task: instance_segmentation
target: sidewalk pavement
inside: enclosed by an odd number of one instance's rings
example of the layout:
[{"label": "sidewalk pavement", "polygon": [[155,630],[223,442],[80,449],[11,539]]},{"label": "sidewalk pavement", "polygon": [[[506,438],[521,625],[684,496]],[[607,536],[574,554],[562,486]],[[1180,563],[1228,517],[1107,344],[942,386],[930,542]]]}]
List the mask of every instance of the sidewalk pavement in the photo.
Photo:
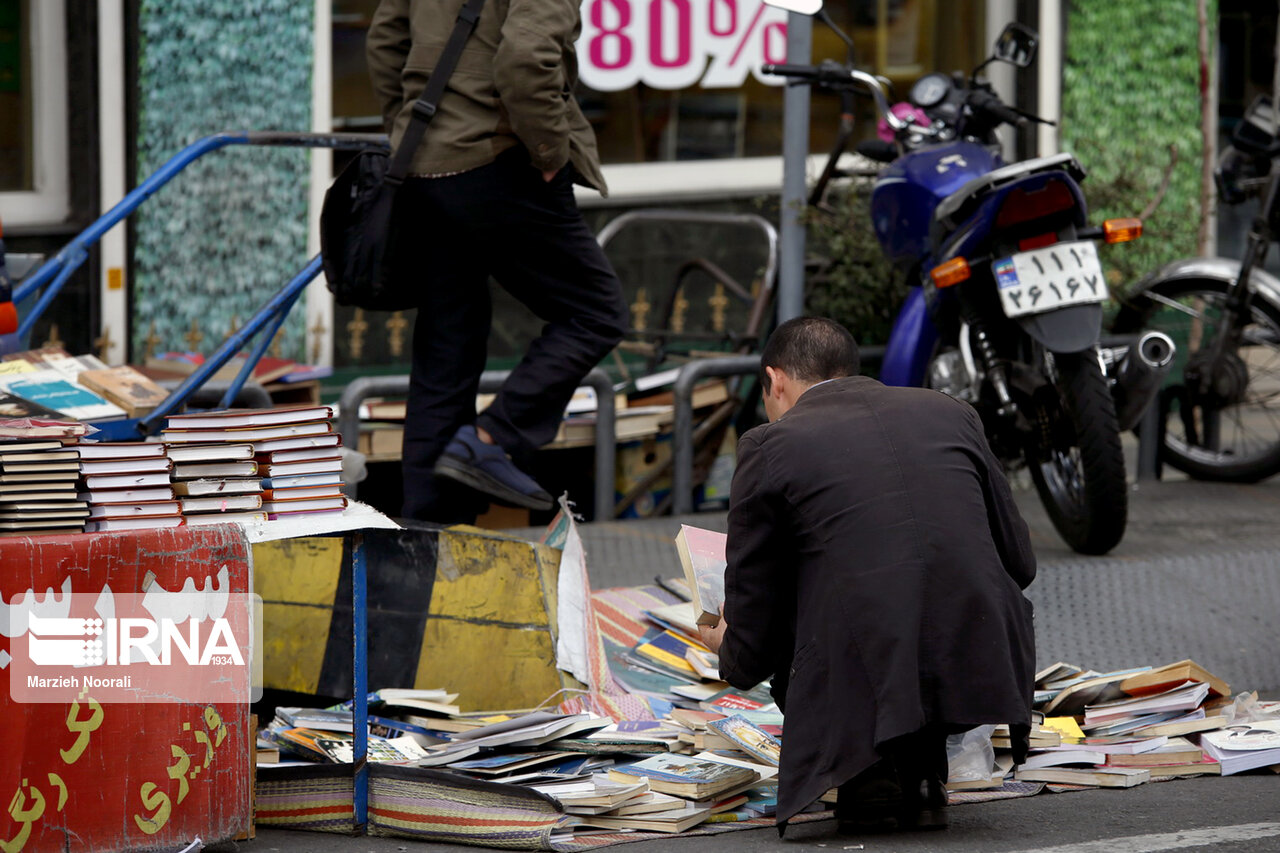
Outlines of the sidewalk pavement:
[{"label": "sidewalk pavement", "polygon": [[[1280,536],[1280,478],[1254,485],[1217,484],[1178,479],[1130,484],[1129,521],[1124,540],[1106,557],[1087,557],[1072,552],[1057,535],[1028,479],[1014,476],[1015,497],[1029,526],[1039,565],[1038,578],[1026,591],[1036,608],[1037,666],[1064,660],[1101,671],[1192,658],[1229,681],[1234,689],[1280,694]],[[675,517],[580,524],[591,583],[595,589],[652,583],[655,577],[673,577],[682,574],[673,542],[681,522],[718,530],[726,529],[727,513],[717,512]],[[511,532],[534,536],[542,532],[529,529]]]}]

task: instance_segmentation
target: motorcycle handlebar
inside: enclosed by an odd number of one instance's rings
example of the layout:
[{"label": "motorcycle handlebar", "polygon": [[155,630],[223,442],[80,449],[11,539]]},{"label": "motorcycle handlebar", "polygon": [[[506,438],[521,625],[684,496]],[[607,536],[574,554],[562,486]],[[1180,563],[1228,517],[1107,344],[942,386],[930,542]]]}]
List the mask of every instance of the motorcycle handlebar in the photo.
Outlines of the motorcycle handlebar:
[{"label": "motorcycle handlebar", "polygon": [[879,78],[861,71],[832,63],[825,62],[821,65],[767,64],[762,66],[763,73],[788,77],[810,83],[816,83],[833,87],[851,87],[855,84],[861,84],[871,95],[876,103],[878,114],[896,131],[904,129],[908,124],[890,111],[884,85]]},{"label": "motorcycle handlebar", "polygon": [[970,103],[973,108],[984,112],[1001,122],[1020,127],[1028,124],[1028,119],[1016,110],[1002,103],[997,96],[986,92],[976,91],[971,94]]},{"label": "motorcycle handlebar", "polygon": [[762,66],[763,73],[772,75],[792,77],[805,80],[816,79],[818,70],[817,66],[792,64],[777,64],[767,63]]}]

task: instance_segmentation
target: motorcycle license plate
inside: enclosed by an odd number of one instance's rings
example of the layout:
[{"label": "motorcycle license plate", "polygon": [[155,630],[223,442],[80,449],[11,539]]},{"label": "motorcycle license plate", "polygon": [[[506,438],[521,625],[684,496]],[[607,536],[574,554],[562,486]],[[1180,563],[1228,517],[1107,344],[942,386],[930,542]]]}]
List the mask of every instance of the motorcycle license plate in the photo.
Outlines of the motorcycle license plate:
[{"label": "motorcycle license plate", "polygon": [[1006,317],[1013,317],[1049,311],[1068,306],[1106,301],[1109,296],[1094,242],[1082,241],[1056,244],[993,261],[993,270]]}]

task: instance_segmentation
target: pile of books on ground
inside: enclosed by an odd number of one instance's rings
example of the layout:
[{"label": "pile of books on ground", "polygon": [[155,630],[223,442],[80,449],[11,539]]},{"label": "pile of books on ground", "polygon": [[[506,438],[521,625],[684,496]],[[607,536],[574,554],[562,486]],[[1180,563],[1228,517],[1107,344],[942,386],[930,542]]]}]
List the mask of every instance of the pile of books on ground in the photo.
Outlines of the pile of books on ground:
[{"label": "pile of books on ground", "polygon": [[[954,775],[948,784],[954,789],[1001,788],[1007,780],[1069,785],[1127,787],[1154,779],[1193,775],[1228,775],[1255,768],[1280,767],[1280,703],[1250,703],[1232,696],[1229,684],[1193,661],[1186,660],[1159,667],[1144,666],[1104,673],[1060,662],[1037,674],[1033,711],[1032,752],[1025,765],[1013,767],[1008,728],[999,726],[991,736],[994,760],[989,774]],[[781,716],[762,689],[741,692],[718,680],[718,659],[699,641],[698,624],[715,624],[723,597],[725,534],[683,525],[674,545],[684,570],[682,577],[660,581],[662,588],[680,599],[677,603],[647,607],[639,614],[650,626],[629,646],[618,642],[625,617],[614,616],[604,640],[615,681],[661,716],[665,713],[697,727],[695,713],[741,714],[772,734],[781,734]],[[698,702],[696,711],[687,710],[689,699]],[[621,609],[622,597],[608,602]]]},{"label": "pile of books on ground", "polygon": [[[1037,674],[1037,713],[1030,756],[1012,773],[1014,780],[1095,787],[1130,787],[1154,780],[1193,775],[1228,775],[1270,766],[1280,773],[1280,703],[1258,703],[1255,696],[1232,697],[1228,684],[1192,660],[1185,660],[1167,665],[1098,672],[1059,662]],[[993,737],[993,744],[1007,746],[1007,731]]]},{"label": "pile of books on ground", "polygon": [[[781,743],[742,716],[705,713],[672,716],[665,720],[614,721],[591,713],[567,714],[548,711],[462,714],[453,703],[457,697],[442,690],[382,690],[369,695],[369,761],[432,769],[467,780],[496,782],[536,791],[559,802],[565,813],[558,831],[563,835],[608,831],[643,830],[676,834],[704,822],[737,821],[772,815],[776,807],[775,785]],[[279,752],[261,763],[277,768],[320,763],[351,763],[354,719],[348,703],[330,708],[277,708],[275,720],[260,733],[260,740]]]},{"label": "pile of books on ground", "polygon": [[77,493],[80,458],[75,442],[86,430],[83,424],[34,419],[0,417],[0,535],[30,535],[44,533],[82,532],[89,513],[88,504]]}]

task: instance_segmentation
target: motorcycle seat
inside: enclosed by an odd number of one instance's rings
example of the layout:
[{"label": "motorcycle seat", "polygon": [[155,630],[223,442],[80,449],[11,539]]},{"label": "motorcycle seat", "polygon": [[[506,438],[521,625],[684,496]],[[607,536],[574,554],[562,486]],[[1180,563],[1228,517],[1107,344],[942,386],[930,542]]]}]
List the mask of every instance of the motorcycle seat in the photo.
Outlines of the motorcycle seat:
[{"label": "motorcycle seat", "polygon": [[1027,160],[1001,167],[969,181],[941,201],[934,212],[934,231],[944,233],[955,230],[966,220],[988,192],[1021,177],[1047,171],[1064,170],[1077,182],[1084,178],[1086,172],[1071,153],[1060,153],[1055,155]]}]

